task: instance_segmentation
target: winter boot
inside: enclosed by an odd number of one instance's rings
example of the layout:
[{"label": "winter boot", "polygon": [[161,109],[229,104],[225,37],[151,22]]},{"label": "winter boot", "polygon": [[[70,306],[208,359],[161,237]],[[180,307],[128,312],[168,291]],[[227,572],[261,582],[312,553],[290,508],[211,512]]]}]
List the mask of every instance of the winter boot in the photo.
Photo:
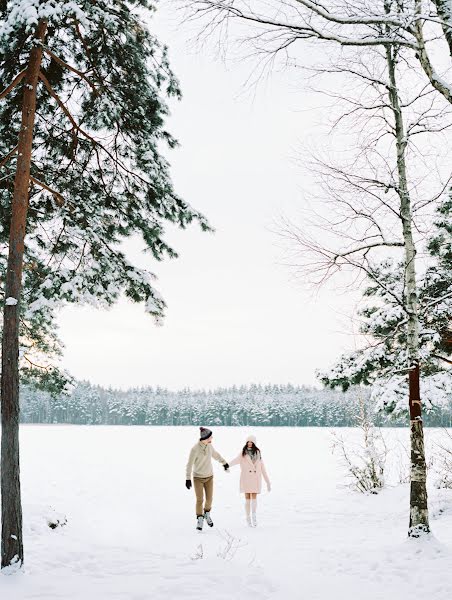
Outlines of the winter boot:
[{"label": "winter boot", "polygon": [[202,516],[198,516],[197,519],[197,524],[196,529],[200,531],[202,531],[203,527],[204,517]]},{"label": "winter boot", "polygon": [[214,523],[213,522],[210,513],[210,511],[206,511],[204,514],[204,517],[209,527],[213,527]]},{"label": "winter boot", "polygon": [[252,525],[253,527],[257,527],[257,517],[255,512],[253,512],[252,515]]}]

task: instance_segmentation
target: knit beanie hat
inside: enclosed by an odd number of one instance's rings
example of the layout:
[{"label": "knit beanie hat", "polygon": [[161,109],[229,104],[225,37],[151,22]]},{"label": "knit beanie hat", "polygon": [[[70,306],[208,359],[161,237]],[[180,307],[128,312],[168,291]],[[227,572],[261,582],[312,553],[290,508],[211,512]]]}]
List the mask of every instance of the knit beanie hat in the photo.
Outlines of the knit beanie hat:
[{"label": "knit beanie hat", "polygon": [[255,436],[253,435],[249,435],[246,440],[247,443],[250,442],[254,443],[256,446],[256,441],[257,441]]},{"label": "knit beanie hat", "polygon": [[206,428],[202,427],[200,427],[200,440],[206,440],[212,436],[212,431]]}]

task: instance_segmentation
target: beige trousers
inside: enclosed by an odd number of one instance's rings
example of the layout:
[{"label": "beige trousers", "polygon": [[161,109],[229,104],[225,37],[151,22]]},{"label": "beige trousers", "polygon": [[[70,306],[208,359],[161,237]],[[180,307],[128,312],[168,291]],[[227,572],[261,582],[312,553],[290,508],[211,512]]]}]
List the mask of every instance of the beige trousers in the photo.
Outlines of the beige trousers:
[{"label": "beige trousers", "polygon": [[[196,494],[196,516],[202,516],[206,512],[210,511],[212,506],[213,490],[213,474],[212,476],[203,478],[195,477],[193,478],[195,494]],[[204,491],[205,493],[205,504],[204,501]]]}]

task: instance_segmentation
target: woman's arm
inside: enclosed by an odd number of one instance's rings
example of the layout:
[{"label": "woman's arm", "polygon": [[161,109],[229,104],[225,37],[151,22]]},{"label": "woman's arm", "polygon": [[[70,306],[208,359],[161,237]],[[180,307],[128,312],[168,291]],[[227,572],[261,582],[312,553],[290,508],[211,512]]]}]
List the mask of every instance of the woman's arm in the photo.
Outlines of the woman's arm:
[{"label": "woman's arm", "polygon": [[262,474],[269,490],[270,490],[271,486],[270,480],[267,473],[263,460],[261,458],[261,466]]},{"label": "woman's arm", "polygon": [[230,462],[229,463],[229,467],[234,466],[241,463],[242,456],[240,453],[237,457]]}]

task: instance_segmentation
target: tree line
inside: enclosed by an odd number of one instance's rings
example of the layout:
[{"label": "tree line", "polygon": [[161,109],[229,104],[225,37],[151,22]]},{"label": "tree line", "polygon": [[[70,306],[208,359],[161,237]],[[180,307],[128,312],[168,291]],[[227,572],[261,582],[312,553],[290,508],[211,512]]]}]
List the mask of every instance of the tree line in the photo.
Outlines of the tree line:
[{"label": "tree line", "polygon": [[[21,422],[26,423],[97,425],[196,426],[204,424],[213,426],[334,427],[351,427],[356,425],[360,410],[359,401],[360,397],[364,400],[368,414],[373,415],[374,424],[381,426],[406,426],[409,413],[392,415],[374,411],[374,402],[367,390],[352,388],[346,392],[302,386],[284,385],[255,385],[204,390],[185,389],[177,391],[156,387],[146,387],[123,390],[101,387],[85,381],[77,384],[71,394],[54,396],[45,391],[24,385],[21,395]],[[447,404],[435,408],[426,415],[426,425],[436,427],[452,427],[452,396]]]}]

